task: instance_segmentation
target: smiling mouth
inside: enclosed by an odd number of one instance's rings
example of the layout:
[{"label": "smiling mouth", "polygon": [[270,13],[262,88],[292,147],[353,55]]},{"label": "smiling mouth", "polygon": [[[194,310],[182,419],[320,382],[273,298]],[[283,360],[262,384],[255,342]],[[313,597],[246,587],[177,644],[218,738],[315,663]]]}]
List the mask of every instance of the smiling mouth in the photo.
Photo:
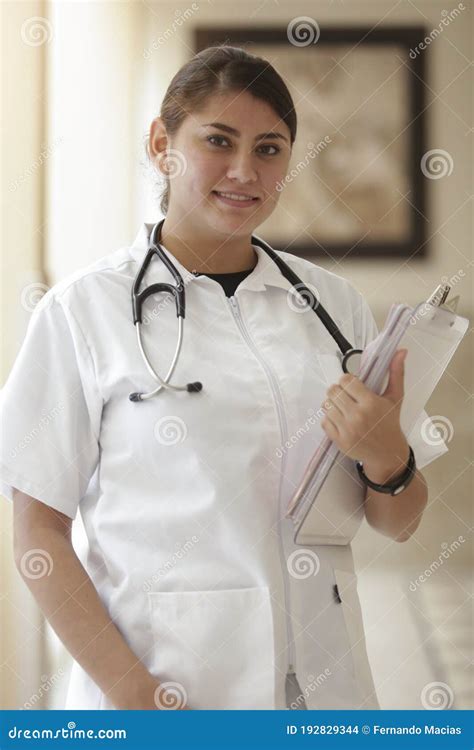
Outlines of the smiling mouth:
[{"label": "smiling mouth", "polygon": [[250,195],[234,193],[230,192],[219,191],[213,190],[212,193],[214,195],[220,200],[228,205],[239,207],[245,207],[253,205],[261,199]]}]

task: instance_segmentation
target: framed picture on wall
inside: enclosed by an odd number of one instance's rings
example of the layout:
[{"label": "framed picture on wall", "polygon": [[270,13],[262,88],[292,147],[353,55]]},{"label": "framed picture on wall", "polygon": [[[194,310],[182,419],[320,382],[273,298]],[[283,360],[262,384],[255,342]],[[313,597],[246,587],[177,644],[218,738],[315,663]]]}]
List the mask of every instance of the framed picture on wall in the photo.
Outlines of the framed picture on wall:
[{"label": "framed picture on wall", "polygon": [[272,28],[195,28],[195,51],[223,43],[243,47],[249,52],[267,58],[283,77],[293,98],[298,118],[298,130],[287,175],[278,188],[281,194],[277,208],[257,231],[277,249],[312,258],[399,257],[425,256],[427,252],[425,177],[420,166],[425,150],[425,52],[413,54],[413,50],[426,33],[421,27],[327,28],[306,17],[293,19],[287,26]]}]

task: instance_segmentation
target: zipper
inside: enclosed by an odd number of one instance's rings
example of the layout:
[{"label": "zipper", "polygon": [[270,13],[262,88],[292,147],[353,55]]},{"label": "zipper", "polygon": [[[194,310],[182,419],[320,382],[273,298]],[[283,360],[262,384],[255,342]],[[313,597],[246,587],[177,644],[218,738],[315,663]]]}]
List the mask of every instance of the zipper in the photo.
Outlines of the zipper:
[{"label": "zipper", "polygon": [[[250,336],[244,324],[236,296],[229,296],[228,301],[235,321],[243,337],[252,351],[263,367],[267,375],[272,391],[278,415],[282,445],[286,445],[286,437],[288,432],[286,419],[281,395],[278,383],[268,363],[264,360]],[[294,665],[295,661],[294,642],[294,638],[292,624],[288,614],[290,610],[289,599],[289,592],[288,579],[286,573],[287,566],[283,546],[281,528],[281,479],[280,481],[279,504],[279,517],[280,533],[278,534],[279,542],[280,555],[283,573],[285,606],[287,638],[287,650],[289,658],[288,673],[295,673]],[[284,476],[285,465],[286,461],[286,452],[283,452],[282,461],[282,476]]]}]

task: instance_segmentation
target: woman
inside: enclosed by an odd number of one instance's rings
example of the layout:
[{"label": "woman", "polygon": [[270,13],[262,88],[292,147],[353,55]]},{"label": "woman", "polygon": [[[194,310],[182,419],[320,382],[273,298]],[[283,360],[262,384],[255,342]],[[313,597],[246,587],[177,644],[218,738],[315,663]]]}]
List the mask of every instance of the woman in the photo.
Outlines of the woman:
[{"label": "woman", "polygon": [[[251,241],[252,232],[275,210],[296,134],[296,114],[288,89],[271,64],[240,49],[225,47],[206,49],[181,68],[171,82],[149,136],[148,150],[153,165],[169,178],[163,200],[162,246],[186,282],[185,340],[171,383],[202,382],[203,390],[191,393],[163,388],[155,397],[136,403],[129,394],[154,390],[156,383],[141,358],[131,317],[130,288],[147,251],[152,224],[143,225],[132,247],[121,248],[54,286],[35,308],[24,343],[3,392],[2,426],[4,431],[3,492],[14,501],[15,554],[18,567],[48,620],[74,658],[66,709],[219,709],[378,708],[378,703],[367,656],[350,544],[302,547],[294,543],[291,523],[284,512],[310,456],[326,432],[350,458],[361,460],[367,476],[380,484],[397,478],[408,460],[408,443],[399,426],[403,371],[399,352],[394,358],[386,394],[375,397],[356,377],[343,374],[337,345],[313,312],[303,304],[269,256]],[[283,251],[280,255],[309,286],[355,347],[362,348],[378,333],[367,303],[345,279]],[[390,538],[404,541],[418,525],[427,498],[424,478],[419,472],[397,499],[382,493],[367,494],[365,510],[369,523]],[[156,370],[163,375],[173,356],[177,331],[175,308],[168,294],[148,299],[143,327],[144,346]],[[82,565],[72,547],[71,526],[79,508],[87,535],[88,551]],[[166,265],[155,257],[147,272],[146,284],[174,281]],[[409,436],[418,460],[427,463],[434,458],[414,432]],[[313,566],[307,574],[300,563],[309,561]]]}]

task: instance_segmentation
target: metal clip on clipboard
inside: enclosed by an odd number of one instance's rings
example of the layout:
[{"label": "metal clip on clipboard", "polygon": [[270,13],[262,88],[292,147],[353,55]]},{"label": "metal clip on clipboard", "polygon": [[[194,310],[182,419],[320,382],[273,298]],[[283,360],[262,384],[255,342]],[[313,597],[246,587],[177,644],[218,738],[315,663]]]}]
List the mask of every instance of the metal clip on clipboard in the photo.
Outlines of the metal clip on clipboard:
[{"label": "metal clip on clipboard", "polygon": [[[403,347],[408,350],[405,361],[404,392],[399,424],[407,437],[448,365],[467,330],[470,321],[455,314],[459,296],[454,299],[451,306],[445,305],[450,289],[449,284],[440,284],[426,300],[414,308],[401,304],[392,304],[382,332],[366,347],[362,356],[359,378],[369,388],[379,394],[384,392],[388,379],[389,364],[396,350]],[[338,450],[336,445],[325,435],[309,462],[300,483],[289,502],[286,516],[292,519],[294,527],[294,541],[298,544],[329,544],[342,545],[350,543],[364,518],[364,502],[366,487],[359,478],[354,461]]]}]

